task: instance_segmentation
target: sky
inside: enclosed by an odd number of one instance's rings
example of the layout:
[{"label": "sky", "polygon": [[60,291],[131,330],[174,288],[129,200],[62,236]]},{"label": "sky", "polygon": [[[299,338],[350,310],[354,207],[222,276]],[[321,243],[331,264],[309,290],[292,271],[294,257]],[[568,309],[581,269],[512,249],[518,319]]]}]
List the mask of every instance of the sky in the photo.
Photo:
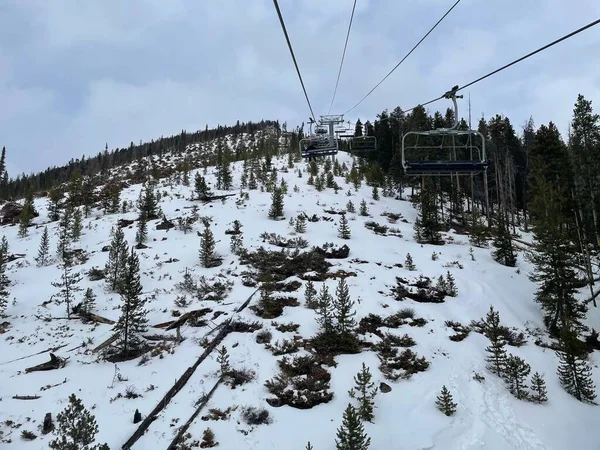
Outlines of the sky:
[{"label": "sky", "polygon": [[[9,176],[35,172],[104,150],[106,143],[112,149],[173,134],[242,121],[278,120],[292,128],[307,120],[310,115],[272,0],[105,0],[98,2],[75,0],[1,0],[0,11],[0,146],[6,146]],[[374,120],[383,109],[409,108],[439,96],[453,86],[465,84],[600,17],[599,0],[503,0],[463,0],[401,66],[359,106],[344,116],[346,120]],[[460,103],[460,115],[465,117],[470,96],[473,121],[497,114],[507,115],[517,130],[532,115],[536,126],[553,120],[565,136],[578,93],[592,101],[596,112],[600,112],[600,24],[467,89]],[[343,69],[331,114],[341,114],[351,108],[392,69],[456,0],[358,0]],[[353,0],[278,0],[315,115],[327,114],[331,103]],[[448,100],[428,105],[429,111],[446,110]]]}]

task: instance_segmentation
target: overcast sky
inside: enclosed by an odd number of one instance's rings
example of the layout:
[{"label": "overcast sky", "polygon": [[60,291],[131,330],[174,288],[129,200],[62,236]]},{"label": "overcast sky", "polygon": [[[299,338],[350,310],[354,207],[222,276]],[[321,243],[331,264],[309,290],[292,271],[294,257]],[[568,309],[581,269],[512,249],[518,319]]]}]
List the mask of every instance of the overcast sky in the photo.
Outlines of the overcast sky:
[{"label": "overcast sky", "polygon": [[[1,0],[0,9],[0,145],[6,145],[9,175],[40,170],[85,155],[94,155],[108,143],[110,149],[153,138],[242,120],[278,119],[293,128],[310,115],[271,0]],[[461,85],[600,17],[600,0],[462,0],[449,16],[377,90],[345,119],[372,119],[385,108],[411,107],[442,94],[455,84]],[[600,24],[462,92],[471,96],[473,116],[506,114],[518,128],[532,114],[537,125],[553,120],[565,133],[578,92],[586,95],[600,113]],[[455,0],[358,0],[342,77],[332,113],[342,113],[361,99],[406,53],[445,12]],[[279,0],[315,114],[328,113],[353,0]],[[446,109],[443,100],[429,107]]]}]

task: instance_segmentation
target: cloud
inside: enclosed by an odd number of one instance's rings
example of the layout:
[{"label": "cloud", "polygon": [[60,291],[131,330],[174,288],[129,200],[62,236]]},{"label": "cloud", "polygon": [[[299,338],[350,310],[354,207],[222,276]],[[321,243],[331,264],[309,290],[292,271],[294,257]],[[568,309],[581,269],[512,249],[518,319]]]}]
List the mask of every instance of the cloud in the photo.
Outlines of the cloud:
[{"label": "cloud", "polygon": [[[10,174],[37,171],[85,155],[94,155],[108,143],[110,149],[165,135],[243,120],[277,119],[293,127],[308,119],[309,112],[271,0],[194,1],[190,0],[145,0],[90,2],[71,0],[6,0],[0,7],[0,63],[3,69],[0,75],[0,135],[7,148]],[[502,3],[464,0],[392,75],[345,119],[372,119],[385,108],[407,108],[436,97],[455,84],[462,85],[600,16],[600,3],[595,0],[548,0],[542,9],[537,3],[509,0]],[[474,119],[499,113],[507,115],[517,128],[531,115],[538,125],[553,120],[565,133],[578,92],[586,95],[600,112],[600,67],[596,55],[600,53],[600,25],[465,90],[465,97],[470,96]],[[344,112],[355,104],[386,75],[452,4],[453,0],[424,0],[417,2],[358,0],[342,75],[332,113]],[[279,0],[281,8],[311,102],[317,115],[328,113],[353,0]],[[429,105],[430,111],[447,108],[447,101]],[[467,99],[460,104],[466,115]]]}]

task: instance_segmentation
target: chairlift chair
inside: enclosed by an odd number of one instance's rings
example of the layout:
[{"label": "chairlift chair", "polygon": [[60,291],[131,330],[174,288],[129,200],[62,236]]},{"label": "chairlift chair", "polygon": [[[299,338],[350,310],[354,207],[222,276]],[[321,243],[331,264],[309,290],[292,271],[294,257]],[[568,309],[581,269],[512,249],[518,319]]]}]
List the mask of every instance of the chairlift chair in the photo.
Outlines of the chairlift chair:
[{"label": "chairlift chair", "polygon": [[349,142],[349,147],[351,152],[363,152],[368,153],[377,151],[377,141],[375,136],[357,136],[351,138]]},{"label": "chairlift chair", "polygon": [[455,114],[454,125],[450,128],[443,128],[427,131],[412,131],[405,134],[402,139],[402,164],[406,175],[420,176],[478,174],[486,171],[488,165],[485,148],[485,138],[479,131],[467,129],[463,130],[457,128],[459,123],[457,99],[463,96],[456,96],[457,85],[451,90],[447,92],[444,97],[453,101]]},{"label": "chairlift chair", "polygon": [[332,156],[337,154],[339,149],[338,139],[336,137],[334,131],[334,125],[337,123],[343,122],[343,116],[321,116],[321,119],[314,135],[308,137],[300,140],[299,144],[301,156],[310,160],[316,157]]}]

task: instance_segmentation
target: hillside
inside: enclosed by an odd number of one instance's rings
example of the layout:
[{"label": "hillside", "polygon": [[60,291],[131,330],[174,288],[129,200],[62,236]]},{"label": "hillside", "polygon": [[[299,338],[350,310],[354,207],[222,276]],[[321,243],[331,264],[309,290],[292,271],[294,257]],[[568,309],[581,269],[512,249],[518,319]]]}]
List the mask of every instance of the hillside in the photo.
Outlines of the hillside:
[{"label": "hillside", "polygon": [[[255,373],[252,380],[234,388],[221,382],[188,430],[187,444],[202,440],[203,431],[210,426],[221,450],[304,449],[309,440],[315,450],[332,450],[347,403],[358,404],[347,394],[362,363],[369,367],[377,388],[383,381],[392,391],[377,393],[373,423],[364,424],[373,450],[394,449],[598,449],[598,440],[592,437],[600,420],[600,408],[577,401],[562,389],[556,372],[558,357],[554,351],[534,342],[549,343],[539,306],[533,301],[536,285],[527,278],[532,268],[521,248],[516,269],[505,267],[492,260],[490,248],[470,248],[468,236],[452,231],[443,234],[445,246],[421,245],[412,238],[417,212],[410,201],[383,196],[373,201],[372,188],[364,183],[356,191],[342,176],[334,177],[341,190],[326,188],[320,192],[307,183],[310,174],[304,161],[287,170],[286,155],[273,159],[279,183],[284,178],[288,187],[284,200],[284,220],[270,220],[271,192],[240,189],[242,162],[232,164],[233,180],[232,196],[209,204],[193,199],[195,170],[190,172],[190,187],[160,179],[155,190],[161,194],[159,205],[167,218],[192,217],[192,205],[197,205],[199,217],[209,217],[222,264],[212,268],[201,268],[199,254],[202,220],[195,220],[190,231],[155,229],[162,219],[149,221],[147,247],[138,251],[149,328],[145,335],[167,335],[170,340],[148,342],[156,347],[135,360],[111,363],[92,350],[112,336],[112,325],[65,318],[65,305],[47,301],[61,289],[52,285],[62,278],[56,254],[59,222],[48,222],[47,199],[35,199],[38,216],[25,239],[17,237],[17,226],[2,227],[12,255],[26,255],[9,263],[10,296],[0,348],[0,447],[19,449],[46,449],[54,436],[39,431],[46,412],[55,416],[67,406],[69,394],[75,393],[96,418],[99,429],[96,442],[108,444],[112,450],[121,448],[141,425],[132,423],[137,408],[145,420],[173,385],[196,362],[214,337],[223,334],[231,368]],[[320,331],[316,312],[305,305],[305,288],[311,273],[318,293],[325,283],[334,296],[341,276],[347,281],[364,347],[360,353],[335,356],[335,366],[326,365],[327,357],[318,357],[320,369],[308,369],[317,380],[297,384],[316,388],[328,383],[333,399],[308,409],[276,406],[264,383],[279,374],[277,350],[294,352],[291,356],[310,355],[311,346],[307,340]],[[261,318],[254,308],[262,296],[254,282],[258,269],[230,251],[230,233],[234,219],[242,223],[243,246],[251,253],[262,247],[272,252],[282,249],[260,236],[265,232],[308,241],[299,252],[330,243],[336,249],[346,244],[351,249],[347,258],[324,258],[331,265],[324,276],[322,259],[315,256],[306,262],[308,270],[281,280],[274,294],[288,304],[277,318]],[[524,334],[527,343],[520,346],[508,345],[506,350],[531,364],[531,375],[538,371],[546,380],[549,401],[541,405],[515,398],[499,377],[485,368],[487,337],[470,324],[485,317],[492,305],[499,314],[502,324]],[[199,401],[216,385],[220,368],[215,349],[200,363],[183,388],[149,424],[147,432],[131,447],[136,450],[167,449],[179,429],[193,414]],[[139,214],[134,207],[130,212],[105,215],[96,208],[84,222],[82,238],[71,247],[83,249],[89,258],[73,270],[82,274],[80,298],[88,287],[97,295],[95,315],[118,321],[122,302],[118,294],[110,292],[104,280],[91,281],[87,271],[106,265],[112,230],[121,219],[136,220]],[[397,382],[385,378],[380,369],[381,337],[387,333],[404,338],[397,348],[402,353],[402,344],[431,364],[423,370]],[[423,275],[434,280],[449,273],[455,280],[457,295],[435,304],[394,298],[398,276],[410,284]],[[210,282],[232,283],[223,300],[201,300],[187,293],[190,304],[180,308],[185,269],[197,280],[201,275]],[[35,259],[45,223],[48,227],[53,264],[37,268]],[[457,412],[448,418],[434,407],[443,384],[449,389],[457,405]],[[204,313],[180,327],[183,342],[175,342],[176,331],[153,327],[207,307]],[[63,369],[25,373],[25,369],[48,361],[48,347],[67,362]],[[351,235],[349,241],[338,238],[339,211],[345,210],[351,200],[357,213],[347,213]],[[267,424],[248,425],[244,407],[266,408],[271,419]],[[319,221],[307,221],[305,233],[296,233],[288,221],[303,213]],[[120,198],[136,203],[143,185],[126,186]],[[600,329],[600,312],[590,307],[586,324]],[[135,243],[136,223],[122,228],[130,245]],[[598,352],[589,355],[596,384],[599,379]],[[446,321],[460,323],[466,338],[449,339],[457,334]],[[348,169],[352,164],[352,157],[341,152],[336,159]],[[211,166],[204,175],[215,193],[215,173]],[[381,326],[363,319],[372,314],[388,320]],[[409,252],[417,269],[409,271],[404,262]],[[29,442],[20,437],[24,429],[38,436]],[[368,216],[358,214],[362,199],[367,202]],[[271,273],[278,273],[274,255],[269,255]],[[376,233],[369,221],[389,227]],[[14,395],[40,397],[32,400],[13,399]],[[520,239],[527,241],[532,237],[522,231]]]}]

